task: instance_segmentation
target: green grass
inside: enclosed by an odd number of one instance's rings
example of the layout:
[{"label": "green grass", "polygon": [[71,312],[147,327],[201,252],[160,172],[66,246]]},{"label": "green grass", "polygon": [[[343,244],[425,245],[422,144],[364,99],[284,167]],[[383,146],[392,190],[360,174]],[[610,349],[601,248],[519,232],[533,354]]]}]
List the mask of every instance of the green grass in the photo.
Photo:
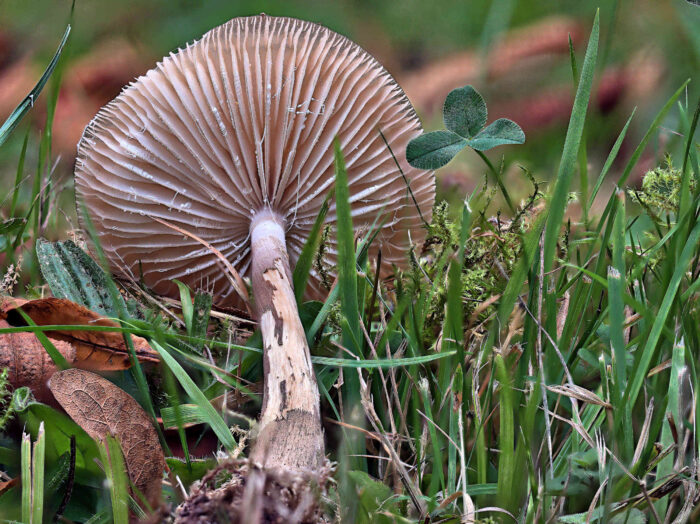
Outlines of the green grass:
[{"label": "green grass", "polygon": [[111,507],[111,514],[115,524],[125,524],[129,522],[128,511],[129,506],[128,481],[125,464],[121,449],[116,438],[108,436],[105,443],[100,446],[100,452],[110,495]]},{"label": "green grass", "polygon": [[[588,108],[597,73],[599,28],[596,16],[580,71],[575,70],[576,96],[558,167],[546,195],[535,188],[518,204],[514,194],[507,197],[514,209],[498,209],[493,194],[505,189],[494,159],[483,154],[496,185],[478,188],[462,205],[437,206],[425,246],[407,254],[408,267],[384,282],[373,273],[379,262],[368,254],[380,222],[358,239],[353,230],[342,150],[335,148],[337,183],[326,204],[336,203],[339,256],[338,281],[324,304],[301,300],[316,253],[322,246],[325,205],[295,269],[294,282],[328,421],[328,456],[340,464],[329,496],[340,500],[340,511],[352,522],[458,522],[473,503],[478,519],[508,522],[651,522],[677,519],[700,520],[693,498],[700,479],[694,462],[700,451],[695,426],[700,407],[695,396],[700,342],[700,182],[697,134],[699,107],[686,105],[684,83],[655,115],[638,144],[629,132],[630,116],[598,167],[590,161]],[[155,418],[159,413],[175,429],[186,458],[181,473],[187,485],[206,473],[191,454],[198,441],[214,438],[223,454],[239,453],[261,402],[251,385],[262,379],[260,336],[238,337],[238,331],[249,327],[210,307],[212,302],[181,285],[182,307],[123,288],[96,264],[68,245],[38,244],[38,261],[23,268],[30,286],[49,284],[52,292],[107,312],[121,322],[118,328],[87,326],[72,329],[116,331],[146,337],[163,358],[160,370],[140,366],[130,345],[134,368],[109,377],[135,397],[152,418],[168,457],[167,432]],[[22,483],[0,495],[0,516],[29,522],[52,518],[61,506],[63,493],[46,486],[73,484],[73,492],[62,514],[76,522],[128,521],[131,506],[122,455],[114,439],[98,447],[71,421],[51,407],[33,402],[27,389],[19,389],[4,407],[29,434],[23,437],[7,425],[0,436],[0,469],[10,478],[21,477]],[[37,201],[51,157],[50,143],[35,144],[25,138],[17,160],[16,184],[2,208],[6,266],[15,261],[15,246],[38,241],[32,219],[43,213]],[[667,149],[677,169],[678,198],[665,208],[643,205],[628,180],[662,128],[676,124]],[[34,331],[56,362],[64,366],[44,332],[58,327],[30,325],[0,328],[0,335]],[[42,153],[38,175],[20,192],[24,162],[34,147]],[[169,480],[163,484],[164,500],[176,506],[182,491]],[[623,146],[635,148],[623,165],[617,166]],[[221,407],[220,396],[236,393],[235,404]],[[548,166],[534,166],[532,181],[542,179]],[[644,201],[655,203],[666,196],[657,194]],[[570,197],[577,190],[580,212]],[[70,435],[75,435],[77,450],[71,451]],[[184,423],[198,423],[194,434]]]}]

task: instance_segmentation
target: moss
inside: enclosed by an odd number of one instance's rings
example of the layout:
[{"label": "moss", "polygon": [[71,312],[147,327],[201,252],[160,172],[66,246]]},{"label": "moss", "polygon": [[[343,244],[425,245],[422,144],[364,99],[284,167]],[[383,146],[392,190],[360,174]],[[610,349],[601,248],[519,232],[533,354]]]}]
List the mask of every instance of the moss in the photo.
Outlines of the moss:
[{"label": "moss", "polygon": [[2,431],[6,428],[7,424],[11,419],[14,413],[13,405],[10,401],[12,396],[11,387],[9,383],[8,376],[9,372],[7,368],[3,368],[0,372],[0,431]]},{"label": "moss", "polygon": [[[461,279],[462,297],[465,324],[477,306],[496,294],[500,293],[520,254],[522,234],[528,230],[532,218],[537,212],[541,195],[537,183],[531,178],[534,188],[532,195],[524,202],[513,220],[506,220],[498,212],[495,217],[488,217],[485,211],[478,212],[475,217],[471,233],[465,245]],[[428,274],[432,282],[427,282],[423,275],[414,269],[412,283],[416,297],[423,293],[418,287],[432,287],[426,309],[426,338],[436,334],[441,328],[444,319],[447,296],[447,270],[449,259],[458,250],[460,222],[454,221],[446,203],[442,202],[436,205],[422,256],[422,270]],[[484,191],[483,209],[487,209],[493,197],[492,192]],[[492,314],[494,305],[482,311],[481,316]]]},{"label": "moss", "polygon": [[[542,195],[534,178],[526,171],[527,176],[535,190],[521,205],[511,221],[497,213],[495,217],[486,215],[486,211],[494,197],[494,190],[484,186],[479,204],[480,211],[475,211],[469,237],[465,243],[461,280],[464,326],[468,325],[475,308],[490,298],[502,292],[504,285],[520,255],[522,236],[529,229],[533,218],[543,208],[540,204]],[[432,222],[427,226],[427,235],[419,254],[411,248],[408,267],[404,269],[394,268],[393,286],[396,297],[423,297],[424,302],[414,305],[420,309],[419,313],[423,319],[420,326],[425,346],[432,346],[442,330],[446,310],[449,263],[459,249],[461,222],[453,217],[461,216],[461,206],[459,212],[442,200],[434,206]],[[326,325],[326,334],[338,334],[341,330],[342,315],[339,304],[335,304],[329,313]],[[492,314],[498,304],[493,304],[480,313],[480,319]],[[368,271],[370,279],[375,280],[370,267]],[[369,292],[366,297],[368,307],[370,296]]]},{"label": "moss", "polygon": [[[651,170],[644,175],[641,190],[629,190],[632,200],[656,213],[662,212],[676,213],[678,210],[680,197],[682,173],[681,170],[674,168],[670,157],[667,155],[664,165]],[[690,177],[690,192],[695,190],[696,182],[693,177]]]},{"label": "moss", "polygon": [[340,301],[336,301],[331,307],[328,314],[326,325],[329,330],[327,334],[332,335],[339,335],[342,331],[342,323],[344,316],[341,305]]},{"label": "moss", "polygon": [[447,202],[443,201],[437,204],[434,209],[432,222],[428,228],[428,237],[426,240],[426,247],[433,244],[448,245],[453,244],[458,239],[455,223],[449,219],[449,208]]},{"label": "moss", "polygon": [[326,225],[323,229],[318,249],[314,258],[313,267],[319,276],[322,287],[330,291],[332,284],[332,279],[330,270],[324,260],[326,255],[330,232],[330,225]]}]

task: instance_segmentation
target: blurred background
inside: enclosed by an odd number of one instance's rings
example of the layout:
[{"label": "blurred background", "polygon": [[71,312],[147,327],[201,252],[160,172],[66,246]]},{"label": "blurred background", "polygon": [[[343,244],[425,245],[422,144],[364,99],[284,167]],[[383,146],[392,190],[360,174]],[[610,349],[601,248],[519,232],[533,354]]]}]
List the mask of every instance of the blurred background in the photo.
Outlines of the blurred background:
[{"label": "blurred background", "polygon": [[[534,0],[403,0],[399,1],[355,0],[225,0],[126,0],[112,2],[76,1],[72,35],[62,60],[62,77],[53,126],[51,161],[42,164],[53,185],[60,222],[45,235],[74,225],[71,175],[77,143],[84,127],[100,107],[116,96],[124,85],[153,66],[158,59],[232,17],[261,13],[302,18],[317,22],[353,39],[379,59],[400,83],[418,111],[427,131],[441,127],[441,105],[450,89],[472,83],[487,100],[490,120],[507,116],[521,125],[527,136],[526,146],[502,147],[488,152],[493,163],[503,166],[505,180],[514,195],[524,199],[532,189],[521,168],[529,169],[537,181],[546,182],[556,171],[575,90],[568,43],[571,36],[579,68],[598,3],[576,0],[545,2]],[[587,162],[595,178],[615,140],[636,105],[637,110],[617,162],[623,166],[658,110],[681,84],[700,70],[700,8],[684,0],[607,1],[600,4],[601,42],[589,120],[586,125]],[[53,53],[69,20],[70,0],[0,0],[0,121],[4,119],[35,84]],[[11,192],[24,137],[29,136],[25,171],[36,172],[41,134],[45,132],[47,87],[30,115],[0,151],[0,183]],[[438,196],[458,200],[484,181],[485,166],[473,152],[465,151],[438,173]],[[677,112],[671,111],[658,137],[654,139],[629,181],[637,184],[644,171],[659,162],[665,152],[681,144],[674,132]],[[692,81],[683,97],[693,108],[700,90]],[[0,206],[4,220],[7,205]],[[617,178],[614,165],[610,179]]]}]

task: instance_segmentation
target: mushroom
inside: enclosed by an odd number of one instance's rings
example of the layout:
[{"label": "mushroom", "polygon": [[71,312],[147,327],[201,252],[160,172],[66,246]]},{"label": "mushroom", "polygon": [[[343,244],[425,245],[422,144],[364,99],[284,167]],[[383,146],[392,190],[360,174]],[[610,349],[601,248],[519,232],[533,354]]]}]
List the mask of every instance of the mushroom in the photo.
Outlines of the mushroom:
[{"label": "mushroom", "polygon": [[[245,292],[223,273],[215,251],[252,282],[254,309],[263,336],[265,385],[261,420],[250,458],[266,467],[300,471],[319,470],[325,457],[317,385],[291,282],[291,272],[323,202],[334,183],[333,141],[337,138],[345,156],[353,221],[356,231],[367,230],[380,214],[383,221],[374,249],[381,249],[384,276],[393,265],[404,266],[408,244],[423,239],[422,219],[430,220],[435,190],[434,173],[410,168],[404,154],[408,141],[421,133],[421,126],[410,102],[388,72],[370,55],[348,39],[319,25],[294,19],[260,15],[232,20],[206,33],[202,39],[164,58],[157,66],[125,88],[120,95],[101,110],[86,129],[79,144],[75,176],[81,218],[86,209],[114,274],[142,280],[157,293],[178,297],[173,278],[212,292],[219,305],[242,305]],[[318,273],[312,272],[307,297],[324,297]],[[326,262],[332,267],[336,260],[335,238],[328,239]],[[331,204],[326,221],[335,223],[335,205]]]}]

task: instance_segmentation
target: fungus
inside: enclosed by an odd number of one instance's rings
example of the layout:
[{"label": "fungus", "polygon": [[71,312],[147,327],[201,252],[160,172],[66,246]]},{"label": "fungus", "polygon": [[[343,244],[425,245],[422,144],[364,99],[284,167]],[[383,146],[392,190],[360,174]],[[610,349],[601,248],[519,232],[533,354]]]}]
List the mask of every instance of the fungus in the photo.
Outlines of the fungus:
[{"label": "fungus", "polygon": [[[318,470],[325,459],[318,390],[291,283],[291,271],[334,180],[333,141],[337,138],[345,156],[354,229],[367,230],[380,214],[383,221],[373,249],[382,249],[383,275],[394,265],[405,265],[409,242],[423,239],[422,219],[429,220],[434,200],[434,175],[408,166],[404,154],[408,141],[421,133],[421,125],[408,99],[386,70],[372,56],[346,38],[314,23],[262,15],[232,20],[206,33],[201,40],[169,55],[104,107],[87,127],[79,144],[75,175],[77,197],[88,214],[114,273],[142,280],[157,293],[178,297],[173,278],[212,292],[219,305],[241,305],[245,298],[240,286],[226,278],[212,249],[218,251],[241,275],[251,277],[255,311],[263,337],[265,387],[260,427],[250,458],[266,467],[300,471]],[[312,272],[307,297],[323,298],[318,273]],[[330,236],[325,259],[331,267],[336,261],[336,240]],[[325,221],[335,223],[335,207],[332,203]]]}]

